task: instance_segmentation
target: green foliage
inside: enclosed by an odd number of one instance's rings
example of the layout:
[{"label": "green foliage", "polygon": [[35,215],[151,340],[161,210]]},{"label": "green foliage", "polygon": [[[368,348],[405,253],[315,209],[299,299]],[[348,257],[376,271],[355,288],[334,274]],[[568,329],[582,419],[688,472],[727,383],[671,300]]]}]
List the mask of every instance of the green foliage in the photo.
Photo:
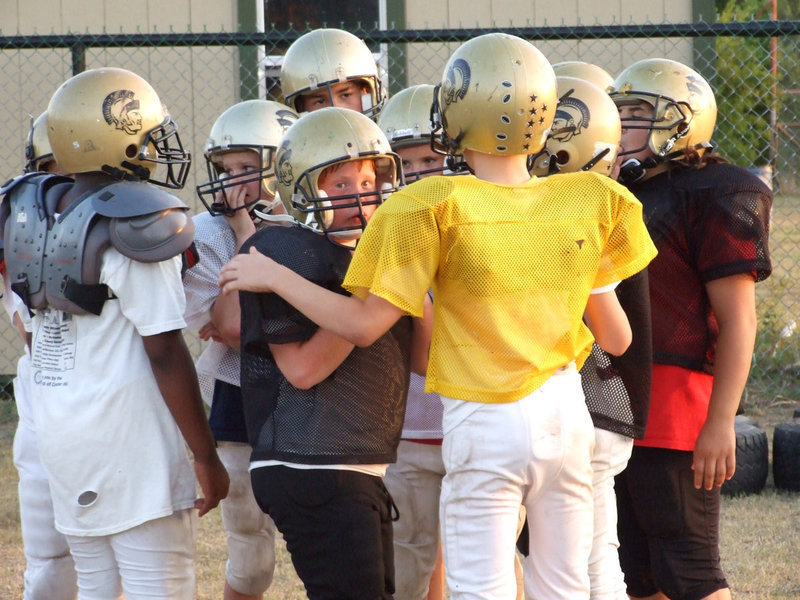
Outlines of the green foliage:
[{"label": "green foliage", "polygon": [[[719,37],[715,42],[717,57],[716,77],[713,82],[718,105],[718,112],[725,119],[718,119],[718,126],[714,137],[722,154],[735,158],[735,162],[743,166],[757,166],[771,164],[770,151],[773,135],[770,124],[772,110],[778,110],[778,99],[773,96],[773,81],[769,38]],[[719,15],[719,22],[728,22],[745,20],[756,14],[763,5],[762,0],[727,0]],[[717,8],[723,3],[718,1]]]},{"label": "green foliage", "polygon": [[779,397],[791,399],[800,399],[800,333],[797,329],[790,310],[783,302],[794,282],[790,276],[773,274],[770,278],[758,285],[769,289],[760,290],[758,305],[758,329],[748,387],[755,397],[770,399]]}]

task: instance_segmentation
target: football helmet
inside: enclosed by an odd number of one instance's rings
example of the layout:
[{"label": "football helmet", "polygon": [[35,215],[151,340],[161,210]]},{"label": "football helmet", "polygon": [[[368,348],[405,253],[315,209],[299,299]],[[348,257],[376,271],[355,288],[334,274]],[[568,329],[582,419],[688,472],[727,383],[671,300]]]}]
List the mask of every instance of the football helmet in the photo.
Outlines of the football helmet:
[{"label": "football helmet", "polygon": [[659,161],[678,159],[682,158],[684,149],[691,148],[702,152],[711,147],[710,141],[716,121],[717,109],[714,93],[706,80],[694,70],[678,62],[663,58],[641,60],[629,66],[615,79],[610,94],[617,106],[644,101],[653,107],[653,119],[623,119],[622,126],[627,129],[650,129],[646,147],[626,149],[622,155],[634,153],[649,148]]},{"label": "football helmet", "polygon": [[[239,208],[244,208],[252,214],[257,209],[260,214],[267,214],[282,202],[275,196],[274,165],[275,153],[285,132],[298,119],[298,115],[290,108],[278,102],[254,99],[238,103],[225,110],[213,124],[204,152],[209,181],[197,185],[197,193],[210,214],[231,216]],[[225,153],[253,149],[261,158],[261,169],[232,176],[227,176],[221,159]],[[236,209],[227,202],[227,193],[230,188],[257,180],[261,182],[262,194],[274,199],[258,198]]]},{"label": "football helmet", "polygon": [[[434,85],[422,84],[404,89],[389,99],[381,112],[377,122],[379,127],[384,131],[393,149],[400,149],[421,144],[430,145],[432,136],[431,129],[431,108],[433,101]],[[414,181],[424,176],[435,174],[442,174],[446,169],[443,167],[404,173],[406,182]]]},{"label": "football helmet", "polygon": [[563,61],[552,65],[556,77],[571,77],[588,81],[598,87],[605,92],[609,91],[614,81],[613,76],[603,68],[591,63],[580,61]]},{"label": "football helmet", "polygon": [[26,163],[23,171],[26,173],[46,170],[46,165],[55,160],[53,154],[48,137],[47,130],[47,113],[44,112],[31,122],[31,126],[25,148],[25,153]]},{"label": "football helmet", "polygon": [[[137,74],[124,69],[107,67],[85,71],[69,79],[58,88],[50,100],[47,111],[48,136],[54,156],[62,170],[69,173],[103,171],[118,179],[142,180],[173,189],[182,188],[188,175],[191,160],[188,152],[184,150],[175,124],[151,85]],[[166,168],[162,178],[157,178],[155,174],[161,164]]]},{"label": "football helmet", "polygon": [[332,85],[347,81],[361,81],[369,91],[361,97],[362,112],[371,117],[376,117],[385,100],[386,94],[383,88],[376,62],[370,50],[360,38],[344,30],[324,28],[311,31],[303,35],[293,42],[285,54],[281,68],[280,78],[284,102],[294,110],[299,112],[296,102],[300,95],[326,87],[329,93]]},{"label": "football helmet", "polygon": [[620,118],[616,106],[607,93],[589,81],[571,77],[557,76],[557,86],[559,98],[552,128],[543,152],[534,158],[531,173],[542,177],[557,172],[593,171],[606,175],[611,175],[617,155],[621,132]]},{"label": "football helmet", "polygon": [[[361,207],[381,203],[386,195],[404,184],[400,158],[393,152],[385,135],[378,125],[363,114],[345,108],[327,107],[303,115],[287,131],[277,152],[276,163],[277,188],[281,198],[289,199],[295,209],[308,215],[307,223],[323,231],[331,242],[338,243],[348,242],[359,238],[367,222]],[[329,196],[319,188],[320,175],[328,167],[337,163],[368,159],[374,160],[377,191],[339,197]],[[355,226],[332,228],[334,210],[359,207],[361,223]],[[349,203],[332,205],[338,198],[353,200]]]},{"label": "football helmet", "polygon": [[530,43],[518,37],[503,33],[491,33],[476,37],[464,43],[452,54],[445,67],[442,82],[437,86],[432,113],[435,134],[434,149],[451,155],[471,150],[493,155],[535,154],[543,147],[552,123],[557,102],[555,75],[549,63],[542,53]]}]

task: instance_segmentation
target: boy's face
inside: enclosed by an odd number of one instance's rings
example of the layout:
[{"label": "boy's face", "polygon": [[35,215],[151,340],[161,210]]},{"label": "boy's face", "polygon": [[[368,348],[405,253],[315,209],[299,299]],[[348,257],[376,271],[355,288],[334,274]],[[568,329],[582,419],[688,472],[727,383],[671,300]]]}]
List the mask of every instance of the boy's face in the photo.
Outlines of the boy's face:
[{"label": "boy's face", "polygon": [[362,111],[362,94],[366,92],[365,86],[358,81],[345,81],[330,85],[330,94],[327,87],[321,88],[313,92],[301,95],[296,102],[298,112],[311,112],[323,108],[333,106],[344,108],[348,108],[360,112]]},{"label": "boy's face", "polygon": [[260,176],[262,165],[261,156],[255,150],[244,150],[222,153],[220,160],[225,178],[230,180],[234,178],[226,189],[227,202],[233,208],[256,202],[260,199],[272,200],[273,196],[265,189],[263,180]]},{"label": "boy's face", "polygon": [[408,183],[433,175],[441,174],[444,164],[445,156],[434,152],[427,143],[422,143],[416,145],[403,147],[396,149],[396,153],[400,156],[402,163],[402,168]]},{"label": "boy's face", "polygon": [[[648,144],[648,139],[651,131],[647,127],[653,117],[654,111],[652,106],[646,102],[641,101],[637,103],[619,105],[618,109],[622,125],[618,163],[634,158],[642,162],[646,159],[654,155]],[[625,125],[640,125],[644,128],[630,128]],[[640,123],[634,122],[641,119]]]},{"label": "boy's face", "polygon": [[[364,221],[368,222],[377,208],[379,197],[374,194],[361,198],[362,206],[358,206],[356,199],[356,194],[367,194],[377,191],[375,167],[372,160],[357,160],[344,163],[333,169],[329,168],[320,175],[317,186],[331,198],[330,202],[334,209],[331,223],[326,229],[333,230],[347,228],[353,228],[352,236],[348,237],[347,231],[337,236],[340,241],[355,240],[360,236]],[[366,202],[371,204],[362,204]]]}]

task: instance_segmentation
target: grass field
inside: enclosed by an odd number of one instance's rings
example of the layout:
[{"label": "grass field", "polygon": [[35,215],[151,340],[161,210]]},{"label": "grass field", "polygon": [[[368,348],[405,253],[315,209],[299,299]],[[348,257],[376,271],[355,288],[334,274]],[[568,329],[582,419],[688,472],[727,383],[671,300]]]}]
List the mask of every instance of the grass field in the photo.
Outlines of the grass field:
[{"label": "grass field", "polygon": [[[800,494],[775,491],[770,477],[766,489],[759,495],[723,499],[722,536],[723,563],[736,598],[758,600],[797,600],[800,596],[800,571],[797,566],[800,553]],[[0,407],[0,599],[21,599],[24,564],[20,532],[16,487],[17,475],[12,463],[11,448],[16,419],[13,402],[1,402]],[[222,600],[225,557],[225,545],[218,508],[200,521],[196,568],[198,579],[197,600]],[[295,600],[305,598],[303,588],[293,569],[283,545],[279,544],[275,579],[266,597],[270,599]],[[754,416],[771,440],[774,426],[789,419],[794,407],[784,404],[769,406]]]}]

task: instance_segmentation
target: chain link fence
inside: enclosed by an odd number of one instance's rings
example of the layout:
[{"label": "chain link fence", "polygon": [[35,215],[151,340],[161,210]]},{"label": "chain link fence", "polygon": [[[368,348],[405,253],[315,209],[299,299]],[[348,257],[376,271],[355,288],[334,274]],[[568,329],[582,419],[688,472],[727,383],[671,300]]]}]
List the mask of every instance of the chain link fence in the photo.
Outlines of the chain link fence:
[{"label": "chain link fence", "polygon": [[[772,248],[774,267],[773,277],[758,286],[759,332],[746,402],[786,402],[800,400],[800,336],[795,331],[795,316],[800,308],[800,66],[800,21],[750,21],[746,22],[514,28],[501,29],[532,41],[551,61],[582,60],[602,66],[614,76],[637,59],[664,56],[692,66],[708,79],[717,96],[719,114],[713,144],[735,164],[751,168],[773,186],[776,196],[773,212]],[[21,172],[24,161],[24,145],[32,119],[45,110],[51,93],[69,76],[91,67],[120,66],[139,73],[152,84],[180,127],[182,139],[192,151],[195,163],[187,187],[178,194],[196,211],[203,210],[193,187],[204,180],[203,146],[214,120],[223,110],[242,99],[263,98],[282,101],[279,78],[282,57],[289,45],[306,30],[272,30],[256,33],[196,33],[11,36],[0,37],[0,125],[7,143],[0,147],[0,171],[8,178]],[[471,37],[499,29],[467,29],[381,30],[376,27],[352,30],[372,48],[390,95],[409,85],[438,82],[445,62],[454,48]],[[12,328],[0,328],[0,373],[13,374],[21,346]],[[202,347],[192,334],[186,335],[194,354]],[[0,396],[9,394],[0,375]]]}]

